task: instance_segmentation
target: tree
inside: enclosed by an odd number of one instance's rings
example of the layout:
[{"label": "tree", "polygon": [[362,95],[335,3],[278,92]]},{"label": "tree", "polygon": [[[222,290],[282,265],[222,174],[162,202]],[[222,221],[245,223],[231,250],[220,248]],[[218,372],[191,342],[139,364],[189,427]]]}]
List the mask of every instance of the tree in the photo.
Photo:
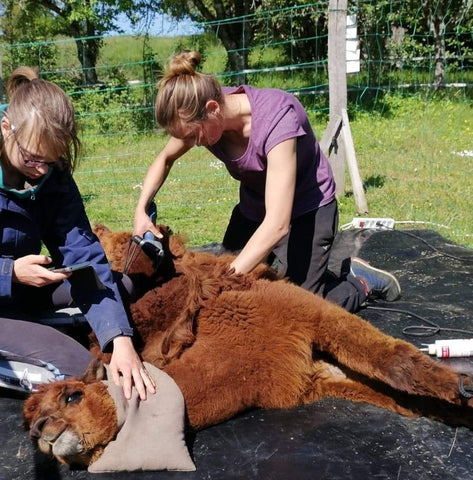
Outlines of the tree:
[{"label": "tree", "polygon": [[[317,25],[321,18],[307,11],[303,12],[300,17],[295,20],[291,15],[285,15],[284,11],[292,5],[296,7],[309,4],[310,0],[297,1],[269,0],[163,0],[162,8],[167,14],[179,20],[187,17],[196,22],[204,24],[206,29],[214,32],[226,49],[228,61],[227,70],[234,72],[243,72],[248,66],[248,59],[250,51],[261,39],[265,35],[269,33],[273,38],[281,39],[286,38],[288,42],[283,49],[295,60],[317,59],[316,49],[320,46],[310,41],[306,50],[291,51],[291,39],[297,34],[311,38],[317,30]],[[245,74],[238,74],[235,83],[245,83]],[[268,10],[277,12],[273,17]]]},{"label": "tree", "polygon": [[[188,18],[199,23],[207,23],[207,30],[213,30],[222,42],[228,54],[228,63],[227,67],[230,71],[241,72],[247,67],[248,56],[249,52],[248,48],[255,33],[255,25],[243,19],[261,5],[263,0],[218,0],[214,1],[200,0],[163,0],[162,9],[168,14],[177,20]],[[244,79],[240,75],[239,83]]]},{"label": "tree", "polygon": [[49,16],[44,14],[35,4],[26,12],[17,0],[7,0],[0,3],[1,14],[0,19],[2,46],[0,53],[0,100],[4,96],[3,85],[3,73],[12,71],[16,67],[20,65],[36,65],[42,70],[54,70],[57,56],[57,47],[51,42],[36,42],[40,40],[50,38],[51,20]]},{"label": "tree", "polygon": [[[468,56],[467,49],[471,49],[471,0],[424,0],[420,2],[412,0],[395,3],[391,0],[379,0],[375,2],[367,2],[359,3],[358,17],[359,33],[363,40],[362,46],[362,58],[377,60],[388,58],[393,61],[396,68],[402,68],[407,61],[412,66],[431,67],[430,59],[434,58],[435,65],[433,82],[434,88],[438,89],[445,85],[448,62],[454,57],[456,62],[461,55]],[[369,68],[375,70],[373,74],[379,75],[380,71],[391,67],[390,62],[371,62]],[[382,44],[378,38],[387,38]]]},{"label": "tree", "polygon": [[[131,20],[132,24],[137,24],[142,18],[146,18],[150,21],[160,8],[161,0],[30,0],[14,1],[8,0],[3,2],[6,16],[16,20],[16,25],[22,25],[22,32],[27,32],[30,26],[34,25],[39,15],[49,19],[49,37],[56,35],[65,35],[75,38],[78,59],[82,66],[84,85],[93,85],[98,83],[96,68],[97,59],[102,42],[101,36],[112,31],[120,31],[117,21],[119,15],[123,13]],[[21,41],[23,37],[17,27],[15,32],[21,36],[15,42]],[[28,23],[20,23],[19,18],[28,19]]]},{"label": "tree", "polygon": [[[259,44],[266,44],[269,37],[273,43],[280,44],[288,59],[295,63],[304,63],[327,58],[327,18],[328,1],[314,5],[313,0],[300,0],[296,2],[287,2],[287,0],[265,0],[259,12],[258,31],[256,38]],[[298,47],[294,48],[294,39],[298,40]]]},{"label": "tree", "polygon": [[423,5],[424,15],[430,32],[434,40],[435,64],[434,83],[436,90],[445,84],[445,72],[447,60],[447,52],[445,35],[448,27],[452,31],[456,30],[471,9],[472,4],[471,0],[439,0],[434,4],[428,0],[424,0]]}]

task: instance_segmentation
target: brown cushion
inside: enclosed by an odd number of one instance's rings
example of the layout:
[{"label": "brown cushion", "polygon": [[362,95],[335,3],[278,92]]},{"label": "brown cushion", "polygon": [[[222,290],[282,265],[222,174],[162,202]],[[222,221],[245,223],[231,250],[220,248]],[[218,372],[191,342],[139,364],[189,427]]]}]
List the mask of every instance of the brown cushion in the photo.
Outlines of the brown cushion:
[{"label": "brown cushion", "polygon": [[115,440],[108,444],[101,457],[89,466],[88,471],[94,473],[120,471],[160,470],[195,471],[196,469],[186,446],[184,433],[185,423],[185,406],[183,396],[179,388],[172,378],[164,372],[145,362],[146,368],[155,381],[157,388],[156,394],[148,394],[146,401],[141,401],[135,388],[130,401],[125,398],[122,387],[118,387],[111,380],[105,382],[117,408],[119,431]]}]

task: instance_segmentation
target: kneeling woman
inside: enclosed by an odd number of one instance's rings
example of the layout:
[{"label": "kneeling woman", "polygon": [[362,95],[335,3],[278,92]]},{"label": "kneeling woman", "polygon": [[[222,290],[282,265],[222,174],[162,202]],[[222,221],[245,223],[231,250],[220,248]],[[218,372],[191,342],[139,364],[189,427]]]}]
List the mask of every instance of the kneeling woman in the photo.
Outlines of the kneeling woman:
[{"label": "kneeling woman", "polygon": [[350,273],[336,278],[328,269],[329,257],[338,225],[338,208],[335,196],[335,183],[329,163],[321,150],[313,131],[306,111],[293,95],[277,89],[261,89],[246,85],[235,87],[221,87],[214,75],[201,73],[196,69],[201,61],[200,53],[184,51],[174,56],[165,75],[160,82],[155,108],[156,121],[170,134],[170,139],[149,168],[135,213],[134,233],[140,235],[154,228],[147,215],[146,209],[162,185],[175,161],[195,146],[202,146],[223,162],[231,175],[240,182],[240,199],[233,211],[223,241],[224,248],[239,253],[231,265],[236,273],[248,273],[260,262],[268,259],[279,271],[293,282],[340,305],[350,312],[356,312],[370,296],[392,301],[400,297],[400,287],[396,278],[390,273],[373,267],[360,259],[352,259]]}]

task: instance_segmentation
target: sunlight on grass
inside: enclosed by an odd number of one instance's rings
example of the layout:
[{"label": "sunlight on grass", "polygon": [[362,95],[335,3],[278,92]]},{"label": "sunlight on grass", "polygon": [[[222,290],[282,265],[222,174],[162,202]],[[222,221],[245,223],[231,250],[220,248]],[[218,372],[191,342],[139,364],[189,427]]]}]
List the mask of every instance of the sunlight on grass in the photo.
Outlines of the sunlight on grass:
[{"label": "sunlight on grass", "polygon": [[[467,205],[471,200],[472,186],[471,168],[473,161],[473,141],[471,133],[473,125],[471,106],[463,103],[435,102],[425,105],[417,99],[405,99],[404,108],[399,110],[393,118],[383,118],[377,115],[361,116],[351,124],[360,172],[366,187],[366,193],[370,217],[391,217],[398,221],[418,222],[419,228],[431,228],[454,241],[464,245],[473,246],[472,226],[473,212]],[[348,222],[354,215],[351,204],[345,201],[342,210],[342,222]],[[415,228],[417,223],[408,223],[409,228]],[[370,181],[378,177],[378,183]],[[396,228],[404,228],[400,222]]]},{"label": "sunlight on grass", "polygon": [[[396,228],[427,228],[435,230],[452,241],[473,248],[473,213],[469,205],[472,197],[473,130],[472,107],[463,102],[442,101],[426,103],[417,98],[403,98],[401,102],[396,99],[390,107],[389,115],[356,113],[350,121],[360,173],[364,184],[370,217],[392,217],[398,222],[419,222],[415,223],[397,223]],[[146,171],[168,137],[161,132],[139,135],[124,135],[90,144],[75,176],[82,192],[90,219],[104,223],[114,230],[131,230],[135,206]],[[170,225],[173,230],[188,235],[191,246],[221,241],[231,211],[238,198],[238,183],[230,177],[223,165],[204,148],[194,148],[176,162],[166,182],[157,197],[159,222]],[[350,222],[357,215],[349,178],[347,174],[346,195],[340,199],[340,225]],[[313,120],[314,129],[318,137],[322,136],[326,123],[318,117]]]}]

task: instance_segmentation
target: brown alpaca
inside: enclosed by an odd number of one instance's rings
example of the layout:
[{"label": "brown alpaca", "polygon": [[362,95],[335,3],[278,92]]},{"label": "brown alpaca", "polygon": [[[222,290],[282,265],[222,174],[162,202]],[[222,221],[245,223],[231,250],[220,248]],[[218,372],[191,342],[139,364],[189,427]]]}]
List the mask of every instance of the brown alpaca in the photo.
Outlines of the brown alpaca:
[{"label": "brown alpaca", "polygon": [[[248,408],[287,408],[316,401],[329,396],[367,403],[409,416],[425,415],[470,426],[473,402],[467,392],[459,393],[459,383],[471,385],[471,380],[433,360],[408,343],[384,334],[364,320],[319,297],[283,280],[277,280],[269,268],[262,265],[249,275],[234,275],[229,270],[230,256],[219,256],[186,250],[180,237],[172,236],[163,243],[172,252],[158,273],[150,271],[148,260],[139,252],[131,265],[129,273],[144,285],[155,284],[154,288],[141,292],[138,300],[130,306],[133,322],[141,338],[143,360],[161,368],[173,378],[183,393],[190,426],[199,429],[221,422]],[[42,451],[53,453],[64,462],[87,464],[96,459],[117,431],[116,420],[113,416],[113,404],[104,391],[103,384],[76,380],[55,383],[44,387],[25,402],[24,416]],[[101,226],[97,232],[115,269],[122,269],[128,249],[130,234],[111,232]],[[51,448],[60,431],[69,431],[70,445],[58,453]]]}]

